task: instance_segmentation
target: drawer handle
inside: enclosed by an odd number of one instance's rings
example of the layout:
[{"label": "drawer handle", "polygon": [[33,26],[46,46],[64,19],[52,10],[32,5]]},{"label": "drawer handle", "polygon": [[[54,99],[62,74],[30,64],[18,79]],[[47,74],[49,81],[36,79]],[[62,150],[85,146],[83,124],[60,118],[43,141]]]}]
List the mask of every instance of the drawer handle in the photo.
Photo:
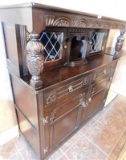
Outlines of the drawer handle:
[{"label": "drawer handle", "polygon": [[71,86],[69,86],[68,90],[70,91],[68,92],[73,92],[73,87]]},{"label": "drawer handle", "polygon": [[90,103],[92,100],[91,96],[88,100]]},{"label": "drawer handle", "polygon": [[107,73],[106,69],[102,72],[105,74]]},{"label": "drawer handle", "polygon": [[81,104],[83,108],[87,107],[87,105],[82,98],[81,100],[80,98],[80,106]]}]

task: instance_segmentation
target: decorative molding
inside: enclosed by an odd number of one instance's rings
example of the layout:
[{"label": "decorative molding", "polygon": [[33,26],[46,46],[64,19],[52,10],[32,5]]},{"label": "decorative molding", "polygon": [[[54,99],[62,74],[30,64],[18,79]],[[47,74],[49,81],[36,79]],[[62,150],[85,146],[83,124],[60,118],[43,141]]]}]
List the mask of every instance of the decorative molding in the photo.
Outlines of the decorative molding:
[{"label": "decorative molding", "polygon": [[39,34],[31,33],[30,36],[30,40],[27,44],[27,50],[28,54],[27,55],[27,66],[29,71],[32,76],[31,80],[30,82],[33,88],[37,89],[41,87],[42,87],[42,82],[40,78],[40,74],[42,73],[43,69],[44,62],[44,58],[43,54],[44,48],[43,44],[39,41]]},{"label": "decorative molding", "polygon": [[61,16],[58,15],[54,13],[51,14],[45,13],[45,26],[49,26],[62,27],[71,27],[88,28],[97,28],[110,29],[114,28],[112,29],[125,29],[126,27],[126,23],[124,22],[117,21],[112,20],[100,19],[86,16],[82,16],[80,15],[79,17],[75,15],[74,16],[74,17],[68,14],[64,14]]},{"label": "decorative molding", "polygon": [[56,98],[56,91],[52,91],[54,92],[50,92],[48,96],[47,95],[46,104],[49,104],[56,100],[57,96]]},{"label": "decorative molding", "polygon": [[69,27],[71,22],[69,18],[65,17],[54,18],[56,17],[53,15],[46,15],[45,18],[45,22],[46,26],[55,26],[60,27],[58,26],[62,27],[61,26],[65,27]]}]

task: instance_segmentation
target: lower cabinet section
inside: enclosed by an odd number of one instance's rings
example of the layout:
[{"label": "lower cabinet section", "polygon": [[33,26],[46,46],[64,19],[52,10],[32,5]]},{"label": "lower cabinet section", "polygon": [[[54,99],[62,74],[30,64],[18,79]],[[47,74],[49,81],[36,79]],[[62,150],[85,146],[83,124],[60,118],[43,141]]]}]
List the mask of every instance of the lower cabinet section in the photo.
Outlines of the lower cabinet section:
[{"label": "lower cabinet section", "polygon": [[53,150],[53,148],[57,148],[55,147],[61,144],[66,140],[64,139],[69,139],[67,138],[80,127],[80,123],[84,122],[85,116],[85,114],[84,114],[86,110],[85,101],[82,93],[81,95],[80,95],[74,99],[73,99],[66,103],[61,106],[58,107],[53,110],[53,112],[47,114],[49,115],[45,117],[48,117],[48,123],[45,124],[45,138],[46,146],[44,146],[50,150]]},{"label": "lower cabinet section", "polygon": [[[113,76],[114,70],[106,70],[104,69],[110,66],[101,67],[103,68],[95,69],[92,71],[75,77],[52,86],[47,87],[47,88],[36,91],[24,83],[18,78],[12,76],[11,79],[12,81],[13,91],[17,113],[20,130],[23,134],[31,146],[39,156],[41,160],[43,160],[49,156],[53,152],[57,149],[71,137],[75,133],[94,115],[103,108],[106,100],[107,95]],[[114,67],[116,64],[115,62],[112,66]],[[16,86],[13,84],[17,84]]]},{"label": "lower cabinet section", "polygon": [[91,80],[91,85],[90,83],[89,87],[83,89],[82,94],[81,92],[78,96],[77,94],[69,99],[69,98],[64,100],[59,103],[59,101],[56,101],[56,103],[52,103],[52,105],[50,104],[47,108],[45,105],[44,111],[44,115],[47,123],[44,124],[45,146],[46,149],[45,156],[57,148],[62,144],[72,135],[80,128],[83,126],[86,121],[90,118],[97,112],[102,109],[105,103],[106,98],[111,81],[112,77],[106,77],[108,78],[102,80],[96,81]]}]

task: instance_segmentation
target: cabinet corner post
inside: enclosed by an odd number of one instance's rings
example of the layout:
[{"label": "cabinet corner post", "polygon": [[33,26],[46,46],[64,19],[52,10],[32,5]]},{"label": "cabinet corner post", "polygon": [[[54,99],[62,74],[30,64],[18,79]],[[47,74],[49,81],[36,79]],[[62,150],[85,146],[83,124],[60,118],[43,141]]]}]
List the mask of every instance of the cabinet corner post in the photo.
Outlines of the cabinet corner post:
[{"label": "cabinet corner post", "polygon": [[118,54],[121,50],[123,45],[124,38],[125,30],[120,30],[120,34],[117,38],[116,45],[115,46],[115,50],[114,57],[112,58],[117,59],[118,58]]},{"label": "cabinet corner post", "polygon": [[35,89],[41,88],[43,84],[42,80],[41,79],[40,74],[42,73],[44,65],[44,47],[42,43],[40,42],[39,38],[40,34],[37,34],[33,32],[31,32],[30,35],[30,39],[27,44],[26,48],[27,52],[27,58],[26,56],[27,66],[29,71],[32,76],[30,82],[31,86]]}]

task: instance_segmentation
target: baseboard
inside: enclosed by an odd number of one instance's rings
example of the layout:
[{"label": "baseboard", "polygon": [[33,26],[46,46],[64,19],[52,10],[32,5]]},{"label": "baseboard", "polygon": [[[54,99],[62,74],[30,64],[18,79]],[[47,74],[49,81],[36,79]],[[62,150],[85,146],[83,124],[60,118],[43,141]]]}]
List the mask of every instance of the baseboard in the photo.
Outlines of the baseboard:
[{"label": "baseboard", "polygon": [[10,129],[6,131],[1,134],[0,135],[0,146],[6,143],[16,137],[19,136],[19,132],[18,125],[15,126]]}]

